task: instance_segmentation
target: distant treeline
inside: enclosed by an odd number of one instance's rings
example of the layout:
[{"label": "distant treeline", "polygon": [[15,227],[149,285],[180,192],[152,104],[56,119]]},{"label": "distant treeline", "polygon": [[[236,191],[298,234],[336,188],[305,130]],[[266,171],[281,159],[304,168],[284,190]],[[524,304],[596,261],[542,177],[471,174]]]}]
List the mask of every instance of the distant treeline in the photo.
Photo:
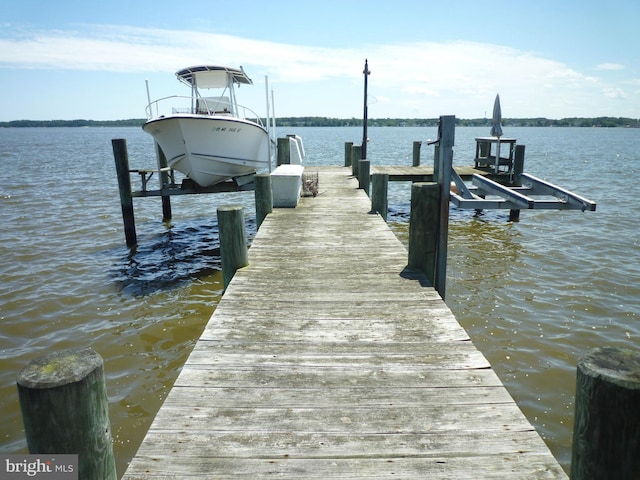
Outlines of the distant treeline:
[{"label": "distant treeline", "polygon": [[79,119],[75,120],[17,120],[6,122],[0,122],[0,127],[101,127],[124,126],[141,126],[147,120],[143,119],[132,119],[109,121],[98,121],[92,120]]},{"label": "distant treeline", "polygon": [[[501,121],[503,126],[524,127],[611,127],[640,128],[640,120],[621,117],[598,117],[594,118],[566,118],[557,120],[542,118],[505,118]],[[100,121],[79,119],[77,120],[18,120],[6,122],[0,122],[0,127],[87,127],[142,126],[146,119],[132,119],[109,121]],[[276,119],[277,126],[288,127],[339,127],[362,126],[362,119],[343,119],[313,116],[315,117],[285,117]],[[372,127],[405,127],[409,126],[426,127],[437,126],[438,118],[424,119],[411,119],[383,118],[381,119],[369,119],[368,125]],[[456,125],[461,126],[490,126],[490,119],[483,118],[481,119],[456,119]]]},{"label": "distant treeline", "polygon": [[[595,118],[565,118],[560,120],[541,118],[502,118],[502,126],[525,127],[627,127],[640,128],[640,120],[636,119],[617,117],[599,117]],[[284,117],[276,120],[278,126],[330,126],[334,127],[351,126],[362,126],[362,119],[342,119],[322,117]],[[413,119],[381,118],[368,120],[368,126],[391,127],[404,127],[408,126],[427,127],[437,126],[438,118],[424,119]],[[490,119],[464,119],[456,118],[456,126],[488,126],[492,123]]]}]

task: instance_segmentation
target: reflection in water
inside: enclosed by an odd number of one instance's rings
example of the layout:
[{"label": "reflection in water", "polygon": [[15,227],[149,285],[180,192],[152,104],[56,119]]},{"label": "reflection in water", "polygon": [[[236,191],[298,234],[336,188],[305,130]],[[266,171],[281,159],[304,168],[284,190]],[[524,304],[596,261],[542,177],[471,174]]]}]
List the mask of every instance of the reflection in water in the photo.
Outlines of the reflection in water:
[{"label": "reflection in water", "polygon": [[136,247],[130,250],[128,254],[115,269],[114,278],[121,291],[133,296],[142,296],[177,286],[188,280],[194,280],[214,273],[221,268],[217,224],[192,222],[185,224],[181,223],[177,226],[165,223],[165,231],[151,238],[147,238]]}]

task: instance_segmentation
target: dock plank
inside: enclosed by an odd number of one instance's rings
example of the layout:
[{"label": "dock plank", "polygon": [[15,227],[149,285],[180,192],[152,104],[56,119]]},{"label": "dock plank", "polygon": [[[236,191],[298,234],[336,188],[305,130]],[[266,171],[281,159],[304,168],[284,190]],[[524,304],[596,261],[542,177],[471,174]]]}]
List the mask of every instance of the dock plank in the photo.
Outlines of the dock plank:
[{"label": "dock plank", "polygon": [[[372,166],[370,170],[370,174],[380,173],[389,175],[389,181],[433,181],[433,166]],[[491,170],[486,168],[481,169],[470,166],[458,166],[454,165],[454,169],[462,179],[470,179],[475,174],[483,176],[491,176]]]},{"label": "dock plank", "polygon": [[123,479],[243,478],[326,479],[390,478],[567,478],[559,465],[441,298],[422,276],[406,270],[407,251],[378,215],[369,214],[370,202],[344,168],[319,168],[319,196],[302,199],[296,209],[277,209],[262,223],[249,252],[249,265],[236,273],[148,432]]}]

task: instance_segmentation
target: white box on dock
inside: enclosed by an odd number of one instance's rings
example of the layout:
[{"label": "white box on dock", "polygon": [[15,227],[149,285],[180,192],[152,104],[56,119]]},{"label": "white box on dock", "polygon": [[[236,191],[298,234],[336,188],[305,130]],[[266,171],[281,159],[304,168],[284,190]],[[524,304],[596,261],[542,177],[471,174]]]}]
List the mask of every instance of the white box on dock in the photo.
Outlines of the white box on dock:
[{"label": "white box on dock", "polygon": [[302,184],[302,179],[304,168],[302,165],[297,165],[285,164],[276,168],[271,174],[272,191],[273,201],[273,207],[276,208],[296,207],[301,194]]}]

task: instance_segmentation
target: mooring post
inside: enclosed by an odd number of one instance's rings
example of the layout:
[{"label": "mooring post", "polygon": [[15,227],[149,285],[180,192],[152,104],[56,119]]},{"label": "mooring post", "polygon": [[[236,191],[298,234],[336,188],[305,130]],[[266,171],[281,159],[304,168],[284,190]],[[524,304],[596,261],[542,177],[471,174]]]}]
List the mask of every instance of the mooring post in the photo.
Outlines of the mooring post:
[{"label": "mooring post", "polygon": [[283,138],[277,138],[277,166],[285,164],[290,164],[290,141],[288,137]]},{"label": "mooring post", "polygon": [[271,176],[268,174],[257,174],[254,176],[255,190],[256,224],[258,229],[267,215],[272,212],[273,206],[273,200],[271,180]]},{"label": "mooring post", "polygon": [[352,175],[357,178],[358,178],[359,167],[359,163],[362,158],[362,147],[359,145],[352,145],[351,150],[351,159]]},{"label": "mooring post", "polygon": [[78,479],[117,480],[112,438],[108,414],[108,402],[102,357],[90,348],[80,349],[76,348],[51,353],[33,360],[19,373],[17,384],[20,403],[29,451],[33,454],[78,454]]},{"label": "mooring post", "polygon": [[172,217],[172,213],[170,196],[165,187],[170,183],[170,176],[168,172],[163,170],[168,167],[167,160],[165,155],[159,144],[155,143],[157,161],[159,169],[159,184],[161,193],[163,217],[163,221],[169,221]]},{"label": "mooring post", "polygon": [[345,150],[344,159],[344,167],[348,167],[352,165],[351,160],[351,149],[353,145],[353,142],[345,142],[344,146]]},{"label": "mooring post", "polygon": [[223,280],[223,285],[225,289],[227,288],[237,270],[248,265],[248,254],[244,216],[244,210],[242,206],[225,206],[217,208],[217,212]]},{"label": "mooring post", "polygon": [[127,247],[134,247],[137,243],[137,239],[135,225],[134,213],[131,189],[131,183],[129,169],[128,153],[125,139],[112,139],[112,145],[114,156],[122,210],[125,238]]},{"label": "mooring post", "polygon": [[436,287],[436,269],[438,250],[438,233],[441,211],[439,207],[440,197],[440,184],[433,182],[417,182],[412,184],[411,191],[411,204],[409,234],[408,261],[408,267],[425,273],[432,286]]},{"label": "mooring post", "polygon": [[439,163],[438,181],[440,188],[440,199],[439,206],[440,212],[439,219],[437,251],[437,258],[435,272],[435,287],[444,301],[445,297],[447,260],[448,248],[448,234],[449,212],[450,192],[451,174],[453,159],[453,150],[455,135],[455,116],[441,116],[439,128]]},{"label": "mooring post", "polygon": [[372,184],[371,182],[372,192],[371,199],[372,205],[371,210],[380,214],[385,221],[387,221],[388,205],[388,187],[389,175],[385,173],[374,173],[372,176]]},{"label": "mooring post", "polygon": [[570,476],[572,480],[586,480],[638,478],[640,474],[640,386],[640,354],[627,349],[612,347],[591,349],[578,363],[577,371],[572,459]]},{"label": "mooring post", "polygon": [[360,159],[359,162],[358,174],[359,188],[364,190],[367,195],[369,195],[370,189],[370,161],[366,159]]},{"label": "mooring post", "polygon": [[420,166],[420,157],[422,142],[420,141],[414,141],[413,144],[413,166],[415,167]]}]

